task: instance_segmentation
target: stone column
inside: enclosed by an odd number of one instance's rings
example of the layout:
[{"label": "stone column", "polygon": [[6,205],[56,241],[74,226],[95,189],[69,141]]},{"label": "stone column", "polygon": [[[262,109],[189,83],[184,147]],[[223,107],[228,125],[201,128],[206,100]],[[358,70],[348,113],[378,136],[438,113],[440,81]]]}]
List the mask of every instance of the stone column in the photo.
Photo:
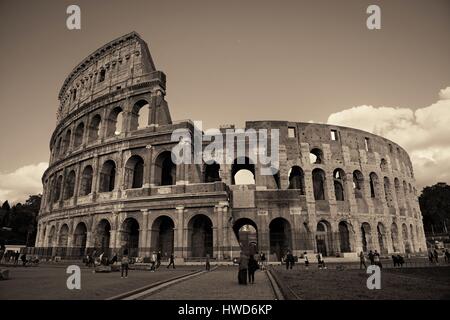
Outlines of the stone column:
[{"label": "stone column", "polygon": [[187,229],[185,229],[184,220],[184,206],[176,206],[177,218],[177,228],[174,229],[174,255],[180,262],[184,262],[184,258],[187,258],[187,254],[186,250],[187,246]]},{"label": "stone column", "polygon": [[142,217],[142,223],[141,227],[139,231],[140,235],[139,240],[139,252],[140,256],[145,257],[149,256],[150,252],[149,253],[150,249],[151,248],[147,247],[147,239],[149,230],[148,225],[148,215],[150,211],[151,210],[144,209],[142,211],[141,209]]}]

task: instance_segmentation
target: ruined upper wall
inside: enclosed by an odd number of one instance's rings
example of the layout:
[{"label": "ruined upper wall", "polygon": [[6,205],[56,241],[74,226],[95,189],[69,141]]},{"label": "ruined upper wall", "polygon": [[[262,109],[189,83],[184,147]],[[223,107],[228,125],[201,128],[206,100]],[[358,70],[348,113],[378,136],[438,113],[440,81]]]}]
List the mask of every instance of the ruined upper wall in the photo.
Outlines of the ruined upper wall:
[{"label": "ruined upper wall", "polygon": [[57,120],[58,122],[68,115],[82,106],[94,100],[118,90],[143,82],[149,81],[158,76],[154,74],[156,70],[147,45],[135,31],[126,35],[120,37],[106,44],[92,53],[73,69],[62,85],[58,96],[60,103],[57,114]]}]

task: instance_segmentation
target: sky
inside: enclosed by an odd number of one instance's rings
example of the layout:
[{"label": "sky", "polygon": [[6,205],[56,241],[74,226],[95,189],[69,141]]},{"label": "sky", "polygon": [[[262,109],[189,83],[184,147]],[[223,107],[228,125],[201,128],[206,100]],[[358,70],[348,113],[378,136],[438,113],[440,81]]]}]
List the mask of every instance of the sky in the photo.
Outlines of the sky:
[{"label": "sky", "polygon": [[[40,179],[49,159],[49,140],[56,125],[57,95],[66,76],[82,59],[102,45],[133,30],[139,33],[148,44],[156,67],[167,74],[167,99],[173,120],[202,120],[205,128],[217,127],[221,124],[243,125],[246,120],[274,120],[309,121],[347,125],[380,134],[402,145],[411,155],[419,187],[441,181],[450,183],[450,99],[450,26],[450,0],[414,0],[368,1],[361,0],[261,1],[198,1],[90,0],[76,1],[54,0],[0,0],[0,109],[0,200],[23,201],[28,195],[42,190]],[[67,30],[66,25],[66,9],[72,3],[81,7],[81,30]],[[366,26],[367,8],[372,3],[381,7],[381,30],[369,30]]]}]

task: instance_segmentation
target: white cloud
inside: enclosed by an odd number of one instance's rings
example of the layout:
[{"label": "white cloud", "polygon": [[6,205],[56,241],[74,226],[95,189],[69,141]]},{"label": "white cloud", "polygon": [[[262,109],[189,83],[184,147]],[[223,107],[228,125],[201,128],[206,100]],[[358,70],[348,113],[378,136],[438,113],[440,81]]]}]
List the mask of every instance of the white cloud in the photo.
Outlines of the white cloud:
[{"label": "white cloud", "polygon": [[397,143],[406,149],[411,157],[416,175],[417,184],[421,187],[439,182],[445,182],[450,183],[450,86],[439,91],[440,100],[426,107],[413,110],[408,108],[376,107],[365,105],[350,108],[330,115],[327,122],[331,124],[353,127],[380,135]]},{"label": "white cloud", "polygon": [[11,203],[18,202],[23,202],[28,199],[28,196],[34,194],[42,193],[42,184],[41,179],[44,172],[48,167],[48,163],[40,162],[42,163],[28,165],[21,167],[10,173],[4,173],[0,172],[0,203],[7,200]]}]

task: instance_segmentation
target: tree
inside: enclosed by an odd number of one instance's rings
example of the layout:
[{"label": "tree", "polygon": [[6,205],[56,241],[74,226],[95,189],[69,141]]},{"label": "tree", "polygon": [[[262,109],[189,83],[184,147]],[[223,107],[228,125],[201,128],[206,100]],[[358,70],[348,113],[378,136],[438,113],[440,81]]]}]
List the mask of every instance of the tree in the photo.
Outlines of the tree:
[{"label": "tree", "polygon": [[432,231],[437,232],[442,232],[445,230],[445,226],[450,227],[450,186],[445,183],[438,183],[432,186],[428,186],[424,188],[419,198],[420,207],[423,217],[424,227],[425,231],[430,232]]},{"label": "tree", "polygon": [[11,209],[8,201],[5,201],[2,205],[0,209],[0,228],[6,227],[9,225],[10,221],[10,213]]}]

